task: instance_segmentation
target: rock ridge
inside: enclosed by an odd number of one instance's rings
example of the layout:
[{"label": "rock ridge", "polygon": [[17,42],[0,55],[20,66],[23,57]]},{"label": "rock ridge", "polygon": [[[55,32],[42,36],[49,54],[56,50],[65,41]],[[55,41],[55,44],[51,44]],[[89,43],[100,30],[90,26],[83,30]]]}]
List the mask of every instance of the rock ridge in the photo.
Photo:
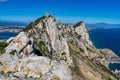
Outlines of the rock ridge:
[{"label": "rock ridge", "polygon": [[107,56],[116,56],[114,57],[118,56],[113,54],[115,53],[108,54],[106,54],[110,52],[110,50],[100,50],[94,47],[91,41],[90,41],[88,32],[83,21],[79,22],[75,25],[67,24],[63,24],[59,22],[57,22],[55,18],[51,15],[47,13],[42,17],[29,24],[26,28],[19,32],[16,36],[11,38],[6,41],[9,45],[5,48],[4,52],[0,57],[0,71],[2,75],[1,75],[0,79],[7,79],[14,80],[12,79],[19,80],[19,79],[26,80],[32,79],[45,80],[111,80],[118,80],[118,77],[107,69],[104,65],[106,55]]}]

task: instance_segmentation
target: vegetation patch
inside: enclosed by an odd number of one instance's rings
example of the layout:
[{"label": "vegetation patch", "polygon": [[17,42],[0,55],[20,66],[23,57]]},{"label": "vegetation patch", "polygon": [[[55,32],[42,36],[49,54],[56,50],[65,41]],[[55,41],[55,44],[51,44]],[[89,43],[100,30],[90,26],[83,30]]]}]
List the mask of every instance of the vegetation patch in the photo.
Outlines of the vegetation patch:
[{"label": "vegetation patch", "polygon": [[8,66],[2,66],[1,70],[4,72],[6,72],[8,70]]},{"label": "vegetation patch", "polygon": [[71,69],[77,73],[77,75],[80,75],[79,69],[77,64],[76,61],[76,55],[75,57],[76,52],[74,52],[70,47],[70,53],[72,57],[74,65],[75,66],[70,66]]},{"label": "vegetation patch", "polygon": [[28,26],[23,29],[22,31],[28,31],[33,28],[33,22],[31,22]]},{"label": "vegetation patch", "polygon": [[44,56],[48,56],[49,51],[48,50],[43,41],[40,41],[39,44],[39,48],[43,55]]},{"label": "vegetation patch", "polygon": [[18,64],[16,64],[13,68],[14,73],[16,70],[17,72],[18,66]]},{"label": "vegetation patch", "polygon": [[41,22],[42,22],[43,19],[45,19],[45,16],[42,17],[37,19],[36,18],[35,22],[31,22],[27,27],[22,30],[22,31],[26,31],[24,32],[28,31],[34,27],[32,26],[35,26]]},{"label": "vegetation patch", "polygon": [[46,56],[51,57],[47,48],[44,42],[41,40],[42,41],[37,42],[39,41],[34,41],[35,49],[39,50],[42,55],[42,56]]},{"label": "vegetation patch", "polygon": [[25,71],[28,73],[32,72],[31,71],[31,70],[28,66]]},{"label": "vegetation patch", "polygon": [[79,35],[76,37],[80,40],[82,36],[80,35]]},{"label": "vegetation patch", "polygon": [[10,52],[10,55],[16,55],[14,54],[18,51],[14,50]]},{"label": "vegetation patch", "polygon": [[8,43],[4,42],[0,42],[0,53],[1,55],[4,51],[5,47],[7,47]]},{"label": "vegetation patch", "polygon": [[85,52],[84,49],[80,48],[79,47],[80,52]]},{"label": "vegetation patch", "polygon": [[35,26],[40,23],[44,18],[45,20],[45,16],[44,16],[40,18],[39,17],[36,21],[35,19],[34,26]]},{"label": "vegetation patch", "polygon": [[59,77],[55,76],[54,76],[50,79],[53,80],[60,80]]}]

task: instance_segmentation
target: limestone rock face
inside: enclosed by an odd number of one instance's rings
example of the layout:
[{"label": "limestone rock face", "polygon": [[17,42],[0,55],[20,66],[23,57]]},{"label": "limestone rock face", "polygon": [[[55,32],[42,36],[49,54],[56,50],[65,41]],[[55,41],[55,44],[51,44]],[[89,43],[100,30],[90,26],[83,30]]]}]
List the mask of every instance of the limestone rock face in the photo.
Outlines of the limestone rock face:
[{"label": "limestone rock face", "polygon": [[108,55],[109,56],[110,55],[112,57],[117,57],[117,56],[114,52],[109,49],[100,49],[100,52],[104,54],[104,55]]},{"label": "limestone rock face", "polygon": [[87,32],[87,30],[85,26],[84,22],[80,21],[82,22],[77,23],[75,27],[75,30],[77,34],[81,35],[81,40],[82,38],[85,42],[86,40],[86,43],[90,44],[91,46],[92,44],[90,40],[89,41],[89,36]]},{"label": "limestone rock face", "polygon": [[5,42],[10,43],[14,38],[14,37],[12,37],[10,38]]},{"label": "limestone rock face", "polygon": [[61,80],[72,80],[72,75],[70,69],[68,67],[66,62],[62,60],[60,61],[52,60],[46,57],[39,57],[35,56],[37,57],[29,57],[24,59],[20,59],[18,62],[12,63],[8,65],[5,65],[1,66],[0,70],[4,72],[5,73],[14,73],[11,76],[11,78],[15,76],[20,78],[20,79],[25,77],[26,75],[29,78],[39,78],[41,80],[50,80],[55,76]]},{"label": "limestone rock face", "polygon": [[9,38],[6,42],[10,44],[5,48],[4,52],[0,57],[0,79],[5,80],[32,80],[36,79],[41,80],[111,80],[117,80],[118,78],[113,74],[105,67],[100,62],[101,60],[109,55],[110,56],[115,54],[113,53],[106,55],[105,54],[110,52],[109,50],[100,50],[94,47],[89,39],[89,36],[85,27],[85,25],[82,21],[74,25],[68,24],[62,24],[56,21],[56,20],[52,15],[48,14],[47,14],[42,17],[31,23],[24,29],[20,32],[19,31],[18,35],[13,38]]},{"label": "limestone rock face", "polygon": [[[29,38],[27,37],[27,33],[23,32],[20,32],[16,37],[12,39],[11,43],[5,48],[5,52],[7,53],[11,53],[12,55],[16,54],[23,57],[30,55],[30,54],[33,50],[33,45]],[[8,43],[8,40],[7,41]]]}]

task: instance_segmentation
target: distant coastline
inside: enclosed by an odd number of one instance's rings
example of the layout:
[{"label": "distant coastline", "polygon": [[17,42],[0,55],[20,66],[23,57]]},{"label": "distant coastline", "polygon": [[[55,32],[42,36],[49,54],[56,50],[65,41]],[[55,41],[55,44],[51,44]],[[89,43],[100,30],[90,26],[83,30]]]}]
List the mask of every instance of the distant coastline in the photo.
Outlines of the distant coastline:
[{"label": "distant coastline", "polygon": [[2,42],[6,40],[7,39],[2,39],[4,40],[0,40],[0,42]]},{"label": "distant coastline", "polygon": [[9,26],[0,26],[0,32],[15,32],[16,33],[20,31],[25,27],[23,26],[15,26],[17,27]]},{"label": "distant coastline", "polygon": [[18,33],[14,32],[0,32],[0,42],[3,41],[4,41],[10,38],[11,37],[13,37]]}]

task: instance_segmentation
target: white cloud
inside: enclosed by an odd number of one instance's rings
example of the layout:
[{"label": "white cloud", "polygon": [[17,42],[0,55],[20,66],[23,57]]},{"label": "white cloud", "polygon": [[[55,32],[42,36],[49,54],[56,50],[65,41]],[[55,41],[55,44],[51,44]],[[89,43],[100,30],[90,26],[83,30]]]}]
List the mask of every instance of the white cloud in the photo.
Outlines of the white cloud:
[{"label": "white cloud", "polygon": [[0,0],[0,2],[6,2],[8,0]]}]

